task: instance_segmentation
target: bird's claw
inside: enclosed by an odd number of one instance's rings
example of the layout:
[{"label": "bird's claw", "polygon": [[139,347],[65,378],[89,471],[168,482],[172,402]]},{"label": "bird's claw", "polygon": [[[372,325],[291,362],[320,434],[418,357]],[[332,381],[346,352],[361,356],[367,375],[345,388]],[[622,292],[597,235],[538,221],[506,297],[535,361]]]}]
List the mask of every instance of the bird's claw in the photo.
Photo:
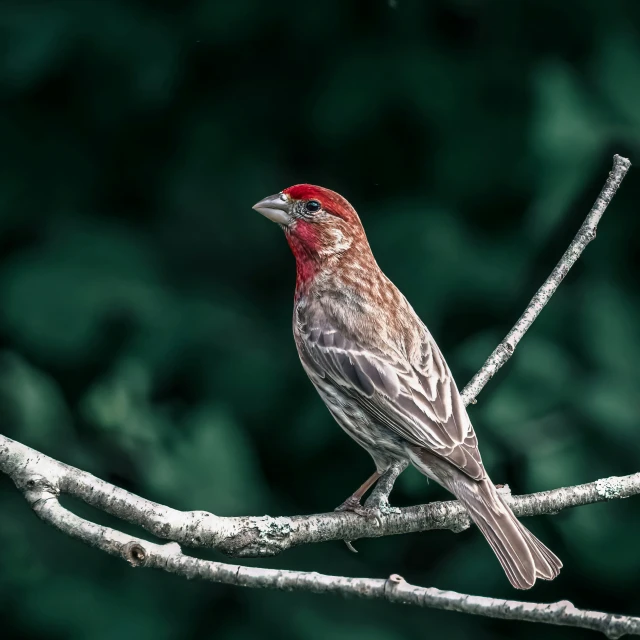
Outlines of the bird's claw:
[{"label": "bird's claw", "polygon": [[361,505],[359,501],[350,497],[334,510],[336,512],[340,512],[349,511],[367,519],[375,519],[379,528],[382,526],[381,511],[376,507]]},{"label": "bird's claw", "polygon": [[379,514],[387,516],[388,515],[398,514],[402,511],[397,507],[390,506],[388,499],[385,495],[377,497],[373,494],[365,503],[365,508],[377,511]]},{"label": "bird's claw", "polygon": [[361,508],[361,505],[358,499],[357,499],[352,496],[348,497],[343,503],[334,509],[335,512],[352,511],[356,512],[356,509]]}]

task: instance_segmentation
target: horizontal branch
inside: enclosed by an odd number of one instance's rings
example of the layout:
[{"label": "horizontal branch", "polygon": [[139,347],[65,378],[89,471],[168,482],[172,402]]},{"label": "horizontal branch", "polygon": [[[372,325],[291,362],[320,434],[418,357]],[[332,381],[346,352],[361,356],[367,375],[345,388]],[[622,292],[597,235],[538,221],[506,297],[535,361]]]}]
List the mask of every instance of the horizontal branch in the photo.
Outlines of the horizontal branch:
[{"label": "horizontal branch", "polygon": [[[0,435],[0,470],[15,478],[38,475],[46,477],[56,492],[67,493],[117,517],[141,526],[156,536],[191,546],[212,547],[232,556],[243,557],[274,555],[297,545],[335,540],[348,540],[429,530],[438,528],[459,531],[469,526],[468,515],[457,501],[438,502],[404,509],[398,514],[391,514],[376,520],[367,520],[350,512],[288,517],[221,517],[202,511],[183,512],[143,499],[84,472],[59,462]],[[594,235],[597,224],[630,166],[629,160],[615,155],[613,168],[602,191],[568,250],[503,343],[515,346],[557,287],[568,270]],[[571,507],[638,493],[639,473],[622,478],[611,478],[593,483],[511,498],[511,505],[517,515],[536,515],[556,512]],[[493,355],[464,390],[467,401],[478,393],[492,374],[507,359],[508,354],[496,365],[490,365]],[[494,352],[507,353],[499,348]]]},{"label": "horizontal branch", "polygon": [[[456,532],[469,528],[471,521],[459,501],[436,502],[400,509],[399,513],[381,514],[379,519],[366,519],[351,512],[340,512],[288,517],[222,517],[203,511],[181,511],[150,501],[103,481],[88,473],[60,462],[0,434],[0,470],[10,476],[20,486],[44,477],[53,495],[68,494],[121,519],[140,526],[156,536],[188,546],[214,548],[230,556],[243,557],[272,556],[299,545],[337,540],[353,540],[447,528]],[[629,476],[607,478],[584,484],[519,496],[503,496],[517,516],[530,516],[557,513],[565,509],[640,494],[640,472]]]},{"label": "horizontal branch", "polygon": [[465,405],[474,404],[477,396],[487,383],[513,354],[519,342],[551,298],[568,272],[587,246],[596,236],[597,225],[620,185],[631,165],[629,160],[616,154],[611,172],[604,186],[581,227],[568,248],[550,275],[534,296],[522,315],[504,339],[497,347],[461,393]]},{"label": "horizontal branch", "polygon": [[[409,585],[398,575],[385,580],[339,577],[311,573],[251,568],[197,559],[183,554],[179,544],[215,548],[227,554],[244,557],[273,555],[297,545],[334,540],[347,540],[437,529],[459,531],[468,527],[470,522],[462,506],[456,501],[439,502],[403,509],[397,514],[380,515],[379,520],[370,521],[348,512],[289,517],[221,517],[202,511],[182,512],[144,499],[0,435],[0,471],[10,476],[39,517],[70,536],[125,559],[135,566],[155,567],[190,578],[195,577],[241,586],[351,595],[501,618],[571,626],[601,631],[613,639],[626,634],[640,634],[640,619],[577,609],[567,601],[545,604],[492,599]],[[516,346],[586,246],[594,237],[598,222],[630,166],[629,161],[616,155],[612,171],[600,195],[568,250],[514,327],[463,391],[464,404],[472,402],[487,382],[512,354]],[[518,516],[555,513],[566,508],[640,494],[640,473],[623,477],[612,477],[585,484],[522,496],[504,496]],[[58,500],[63,492],[172,542],[160,546],[90,522],[63,508]]]},{"label": "horizontal branch", "polygon": [[317,573],[247,567],[194,558],[183,554],[178,543],[155,544],[88,521],[67,510],[59,503],[57,494],[43,477],[29,479],[21,486],[28,502],[40,518],[70,536],[110,554],[125,559],[133,566],[161,569],[190,579],[198,578],[219,583],[246,587],[333,594],[383,600],[394,603],[441,609],[502,619],[553,624],[588,629],[600,632],[613,639],[629,634],[640,635],[640,618],[578,609],[568,601],[545,604],[471,596],[454,592],[411,585],[398,575],[393,575],[386,580],[332,576]]}]

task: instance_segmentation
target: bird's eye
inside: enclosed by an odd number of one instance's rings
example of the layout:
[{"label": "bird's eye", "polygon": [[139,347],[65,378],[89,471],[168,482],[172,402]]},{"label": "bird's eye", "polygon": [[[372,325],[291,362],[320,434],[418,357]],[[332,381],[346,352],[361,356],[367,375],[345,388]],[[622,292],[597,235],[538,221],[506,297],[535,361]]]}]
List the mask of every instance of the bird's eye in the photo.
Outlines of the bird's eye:
[{"label": "bird's eye", "polygon": [[320,210],[321,206],[319,202],[315,200],[311,200],[306,203],[305,208],[307,212],[314,213]]}]

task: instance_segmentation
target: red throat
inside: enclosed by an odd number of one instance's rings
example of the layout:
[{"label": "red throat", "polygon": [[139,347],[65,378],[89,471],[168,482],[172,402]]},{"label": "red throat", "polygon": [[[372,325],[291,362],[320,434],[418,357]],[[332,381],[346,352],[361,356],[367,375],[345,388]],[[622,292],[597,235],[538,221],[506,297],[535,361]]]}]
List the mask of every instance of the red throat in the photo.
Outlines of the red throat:
[{"label": "red throat", "polygon": [[312,224],[302,221],[297,222],[295,232],[286,233],[286,237],[289,245],[296,260],[296,298],[305,293],[320,268],[318,254],[321,244],[317,235],[317,231]]}]

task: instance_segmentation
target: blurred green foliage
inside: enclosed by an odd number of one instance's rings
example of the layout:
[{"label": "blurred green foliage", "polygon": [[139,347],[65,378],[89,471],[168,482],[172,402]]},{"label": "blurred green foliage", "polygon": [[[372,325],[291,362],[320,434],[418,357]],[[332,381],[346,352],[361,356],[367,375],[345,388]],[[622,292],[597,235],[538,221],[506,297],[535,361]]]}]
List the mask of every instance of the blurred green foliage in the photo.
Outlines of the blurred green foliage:
[{"label": "blurred green foliage", "polygon": [[[373,463],[333,422],[300,367],[289,329],[295,266],[279,230],[251,210],[253,202],[298,181],[322,184],[343,193],[359,210],[379,262],[428,322],[462,387],[509,328],[568,244],[602,185],[615,152],[640,160],[640,3],[628,1],[474,0],[273,2],[196,0],[25,1],[0,4],[0,137],[0,406],[3,434],[147,497],[180,509],[206,509],[221,515],[297,514],[331,510],[371,473]],[[488,386],[471,412],[491,476],[521,494],[640,470],[640,334],[638,181],[633,168],[601,225],[598,235],[503,371]],[[421,637],[583,637],[582,632],[312,595],[253,591],[189,581],[158,572],[135,570],[39,523],[7,478],[0,478],[0,619],[3,638],[113,639],[242,638],[385,640]],[[561,577],[523,596],[544,601],[569,599],[579,606],[638,615],[640,498],[583,508],[527,522],[566,563]],[[340,542],[297,549],[258,565],[377,577],[398,573],[414,583],[498,597],[515,597],[487,545],[475,529],[463,533],[435,532],[359,542],[354,556]],[[406,505],[446,496],[411,469],[398,481],[394,502]],[[78,504],[72,507],[101,522],[113,521]]]}]

